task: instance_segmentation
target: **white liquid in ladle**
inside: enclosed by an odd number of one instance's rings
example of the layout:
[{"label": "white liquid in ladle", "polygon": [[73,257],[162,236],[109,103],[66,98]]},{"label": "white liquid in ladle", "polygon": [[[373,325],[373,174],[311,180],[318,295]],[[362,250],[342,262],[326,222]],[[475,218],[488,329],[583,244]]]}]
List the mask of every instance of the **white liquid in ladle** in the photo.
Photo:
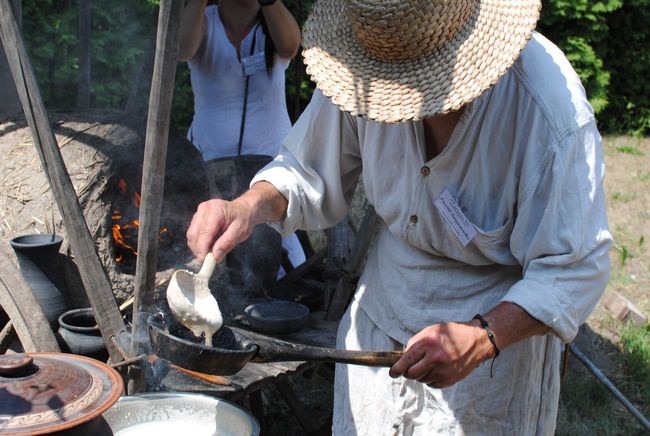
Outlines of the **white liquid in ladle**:
[{"label": "white liquid in ladle", "polygon": [[208,283],[209,279],[216,265],[216,260],[210,252],[206,257],[198,275],[184,269],[175,271],[168,286],[166,294],[168,303],[174,316],[197,337],[204,335],[206,346],[212,346],[212,337],[221,327],[223,323],[222,315],[216,300],[209,290]]}]

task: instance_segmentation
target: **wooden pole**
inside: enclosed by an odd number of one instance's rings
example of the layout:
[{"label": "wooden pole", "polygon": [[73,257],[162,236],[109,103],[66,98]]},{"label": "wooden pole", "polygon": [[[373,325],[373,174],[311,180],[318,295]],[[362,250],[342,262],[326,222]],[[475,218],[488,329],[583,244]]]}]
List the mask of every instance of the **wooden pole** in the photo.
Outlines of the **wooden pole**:
[{"label": "wooden pole", "polygon": [[90,88],[91,74],[90,51],[91,15],[91,0],[79,0],[78,32],[79,46],[79,62],[77,108],[81,109],[88,109],[90,105]]},{"label": "wooden pole", "polygon": [[117,337],[126,329],[121,316],[107,275],[101,263],[92,238],[86,223],[74,189],[49,122],[41,96],[18,27],[8,0],[0,0],[0,34],[25,115],[44,169],[49,180],[52,192],[61,213],[80,274],[99,327],[113,363],[123,361],[122,357],[110,338]]},{"label": "wooden pole", "polygon": [[[159,14],[155,58],[146,133],[141,194],[141,206],[139,211],[140,225],[138,239],[138,253],[136,267],[133,314],[133,332],[137,331],[139,322],[137,315],[140,311],[142,303],[149,305],[153,294],[158,256],[158,248],[160,221],[164,188],[165,170],[170,116],[177,60],[181,17],[183,6],[183,0],[161,0]],[[134,333],[132,337],[130,354],[137,353]]]}]

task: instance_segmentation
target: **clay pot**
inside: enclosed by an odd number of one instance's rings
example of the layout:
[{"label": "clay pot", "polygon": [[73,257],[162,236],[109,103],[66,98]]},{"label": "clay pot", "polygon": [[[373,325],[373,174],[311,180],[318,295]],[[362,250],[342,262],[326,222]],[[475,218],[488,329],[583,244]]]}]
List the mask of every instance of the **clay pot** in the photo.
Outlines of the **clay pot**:
[{"label": "clay pot", "polygon": [[9,241],[15,252],[21,273],[33,291],[46,317],[52,326],[56,327],[58,318],[68,307],[66,296],[56,284],[60,275],[59,261],[58,253],[63,239],[60,235],[52,234],[30,234],[19,236]]},{"label": "clay pot", "polygon": [[95,319],[92,308],[83,308],[68,311],[62,314],[58,319],[59,324],[58,335],[63,350],[75,354],[82,355],[105,361],[108,356],[104,341]]},{"label": "clay pot", "polygon": [[105,364],[86,357],[60,353],[27,353],[0,356],[0,415],[2,419],[0,434],[66,434],[78,436],[89,434],[96,436],[113,433],[99,432],[96,420],[117,401],[123,391],[123,383],[119,373]]}]

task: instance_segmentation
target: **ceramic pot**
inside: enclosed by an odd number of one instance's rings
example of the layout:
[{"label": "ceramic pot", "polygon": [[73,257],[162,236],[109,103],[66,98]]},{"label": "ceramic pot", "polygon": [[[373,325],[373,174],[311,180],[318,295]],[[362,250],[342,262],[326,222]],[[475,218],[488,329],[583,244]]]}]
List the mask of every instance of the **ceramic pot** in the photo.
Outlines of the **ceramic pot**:
[{"label": "ceramic pot", "polygon": [[[106,364],[86,357],[60,353],[25,353],[25,354],[0,355],[0,415],[2,419],[0,434],[27,434],[31,435],[50,434],[66,434],[78,436],[89,434],[96,436],[113,433],[100,433],[94,420],[98,418],[114,404],[123,392],[123,382],[120,374]],[[80,431],[92,427],[93,432]]]},{"label": "ceramic pot", "polygon": [[62,350],[72,353],[86,356],[105,361],[108,356],[104,341],[100,331],[97,326],[92,308],[83,308],[68,311],[62,314],[59,318],[59,324],[58,335],[61,342]]},{"label": "ceramic pot", "polygon": [[66,296],[56,284],[60,273],[58,253],[63,239],[60,235],[52,234],[30,234],[19,236],[9,241],[15,252],[21,273],[33,291],[46,317],[52,326],[56,327],[58,318],[68,307]]}]

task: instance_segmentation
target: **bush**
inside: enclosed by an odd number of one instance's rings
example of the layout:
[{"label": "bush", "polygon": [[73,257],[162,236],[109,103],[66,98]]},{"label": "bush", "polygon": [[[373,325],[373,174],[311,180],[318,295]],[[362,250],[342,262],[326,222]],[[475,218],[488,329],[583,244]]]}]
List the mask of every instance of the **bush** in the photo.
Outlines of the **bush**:
[{"label": "bush", "polygon": [[[650,0],[544,0],[538,29],[564,51],[581,78],[598,118],[601,130],[606,133],[633,133],[639,135],[648,133],[650,126],[650,93],[647,85],[650,74],[650,52],[646,49],[650,44]],[[100,108],[123,109],[142,60],[148,40],[155,32],[158,0],[106,0],[92,2],[91,60],[91,105]],[[34,68],[47,108],[70,109],[75,108],[77,91],[78,55],[77,20],[78,0],[23,0],[23,31]],[[293,119],[303,110],[311,95],[313,85],[306,76],[301,57],[296,57],[287,73],[287,99],[289,111]],[[172,128],[186,130],[192,117],[193,103],[188,71],[184,64],[179,64],[172,114]],[[284,0],[302,26],[312,4],[312,0]]]},{"label": "bush", "polygon": [[609,92],[610,74],[604,65],[603,57],[606,43],[609,39],[609,30],[607,20],[608,15],[622,6],[622,0],[606,0],[600,1],[578,0],[553,0],[544,2],[539,27],[540,31],[559,46],[564,51],[572,65],[580,77],[587,92],[588,97],[597,115],[609,104]]},{"label": "bush", "polygon": [[611,36],[607,42],[607,50],[605,54],[605,68],[611,72],[611,82],[609,87],[610,99],[610,104],[601,115],[604,131],[630,133],[637,135],[643,135],[650,132],[650,90],[647,83],[650,78],[650,53],[648,49],[650,45],[650,0],[626,0],[622,8],[618,9],[608,16],[608,23]]},{"label": "bush", "polygon": [[[157,10],[152,0],[143,0],[126,2],[118,0],[91,1],[91,36],[90,40],[91,62],[91,105],[100,108],[123,109],[144,51],[148,37],[155,27]],[[79,44],[77,34],[78,2],[69,0],[44,0],[32,1],[22,0],[22,20],[27,49],[47,108],[64,109],[73,109],[76,105],[79,59]]]}]

